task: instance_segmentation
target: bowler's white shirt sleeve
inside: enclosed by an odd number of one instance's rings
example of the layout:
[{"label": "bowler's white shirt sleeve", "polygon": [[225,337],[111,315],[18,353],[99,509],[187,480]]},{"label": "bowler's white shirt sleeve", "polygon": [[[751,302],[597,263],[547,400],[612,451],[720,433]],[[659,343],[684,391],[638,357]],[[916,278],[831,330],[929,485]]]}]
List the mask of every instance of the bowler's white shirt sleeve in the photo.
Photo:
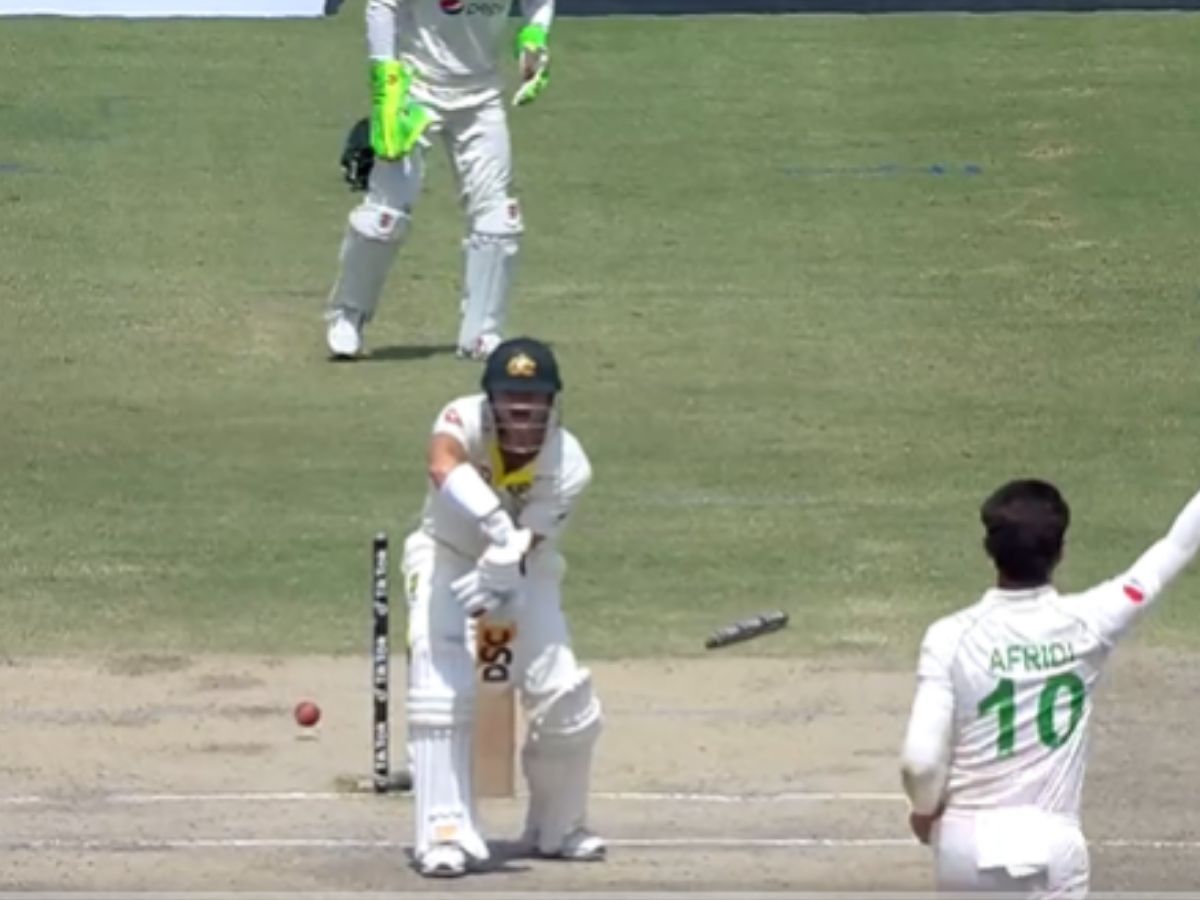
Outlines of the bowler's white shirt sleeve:
[{"label": "bowler's white shirt sleeve", "polygon": [[951,669],[960,629],[954,619],[942,619],[929,628],[922,643],[917,674],[917,686],[902,751],[901,766],[903,785],[914,812],[927,815],[935,812],[942,803],[953,747],[955,698]]},{"label": "bowler's white shirt sleeve", "polygon": [[1083,593],[1070,597],[1068,601],[1074,613],[1092,624],[1103,638],[1111,644],[1123,637],[1153,602],[1192,561],[1200,550],[1200,493],[1197,493],[1179,514],[1165,537],[1153,545],[1122,575]]}]

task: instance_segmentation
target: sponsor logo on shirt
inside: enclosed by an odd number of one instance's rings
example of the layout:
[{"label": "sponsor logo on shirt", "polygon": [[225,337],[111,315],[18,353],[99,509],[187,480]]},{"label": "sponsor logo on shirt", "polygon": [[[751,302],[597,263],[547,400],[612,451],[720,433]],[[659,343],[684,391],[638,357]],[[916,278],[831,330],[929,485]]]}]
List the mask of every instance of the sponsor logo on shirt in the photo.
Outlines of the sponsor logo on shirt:
[{"label": "sponsor logo on shirt", "polygon": [[469,16],[474,15],[493,16],[506,14],[507,6],[503,0],[439,0],[439,6],[444,13],[455,16],[465,13]]}]

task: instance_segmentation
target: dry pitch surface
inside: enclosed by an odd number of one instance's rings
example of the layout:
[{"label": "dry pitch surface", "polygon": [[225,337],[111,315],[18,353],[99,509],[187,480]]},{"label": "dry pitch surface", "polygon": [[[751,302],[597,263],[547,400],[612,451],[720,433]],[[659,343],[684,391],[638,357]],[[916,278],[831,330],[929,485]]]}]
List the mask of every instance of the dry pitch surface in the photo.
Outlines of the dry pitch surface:
[{"label": "dry pitch surface", "polygon": [[[8,889],[323,891],[397,891],[445,889],[419,880],[407,867],[405,849],[411,830],[408,798],[358,795],[338,789],[347,776],[365,776],[370,760],[367,663],[359,658],[124,657],[92,660],[18,660],[0,667],[4,786],[0,863]],[[702,660],[607,663],[594,667],[609,717],[595,776],[594,824],[614,841],[605,864],[569,865],[513,858],[456,889],[508,891],[928,889],[928,854],[908,839],[894,762],[912,685],[909,672],[878,668],[860,658],[813,663],[723,657]],[[1200,823],[1186,778],[1199,731],[1191,714],[1191,687],[1200,671],[1196,660],[1132,647],[1118,658],[1099,702],[1086,812],[1097,890],[1184,890],[1200,884]],[[521,802],[497,800],[483,808],[491,836],[499,841],[517,834]],[[301,697],[317,698],[325,712],[320,725],[305,733],[291,721],[291,707]]]}]

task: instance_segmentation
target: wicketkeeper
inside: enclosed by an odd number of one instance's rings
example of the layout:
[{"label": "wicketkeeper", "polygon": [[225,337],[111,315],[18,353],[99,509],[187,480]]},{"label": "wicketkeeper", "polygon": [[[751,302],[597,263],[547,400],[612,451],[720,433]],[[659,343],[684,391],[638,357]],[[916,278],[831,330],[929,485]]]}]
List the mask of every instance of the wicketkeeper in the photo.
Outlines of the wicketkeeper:
[{"label": "wicketkeeper", "polygon": [[[511,147],[504,100],[500,57],[512,0],[366,0],[366,24],[372,104],[368,131],[373,158],[366,197],[350,214],[340,253],[340,272],[327,303],[327,346],[333,358],[354,358],[363,350],[363,328],[375,314],[390,267],[407,233],[422,184],[426,151],[433,135],[441,136],[459,186],[466,223],[460,329],[457,340],[459,356],[482,359],[501,341],[523,230],[521,210],[513,191]],[[534,101],[549,81],[548,36],[554,13],[554,0],[522,0],[524,22],[515,40],[522,81],[512,100],[517,107]]]},{"label": "wicketkeeper", "polygon": [[593,748],[601,730],[601,709],[588,671],[577,663],[560,603],[565,566],[557,544],[573,508],[591,479],[590,464],[578,440],[561,425],[558,396],[562,386],[555,357],[546,345],[525,337],[502,342],[488,359],[482,381],[483,392],[454,400],[438,415],[428,447],[429,487],[419,528],[406,539],[403,567],[409,597],[410,672],[407,705],[409,746],[414,769],[415,863],[421,875],[456,877],[489,854],[475,817],[472,780],[472,732],[476,691],[476,667],[470,620],[483,614],[512,622],[516,630],[512,677],[523,704],[528,730],[520,758],[530,794],[524,840],[541,855],[568,860],[595,860],[604,857],[605,843],[585,826]]}]

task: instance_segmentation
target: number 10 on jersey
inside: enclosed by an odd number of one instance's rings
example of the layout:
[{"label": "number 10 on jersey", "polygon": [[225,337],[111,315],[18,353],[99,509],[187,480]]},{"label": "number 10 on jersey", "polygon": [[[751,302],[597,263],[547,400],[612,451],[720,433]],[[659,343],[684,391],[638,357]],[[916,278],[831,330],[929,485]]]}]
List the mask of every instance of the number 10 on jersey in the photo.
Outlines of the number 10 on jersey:
[{"label": "number 10 on jersey", "polygon": [[[1040,743],[1051,749],[1059,747],[1070,738],[1084,713],[1085,687],[1079,676],[1069,672],[1052,676],[1044,681],[1038,695],[1037,730]],[[1016,685],[1012,679],[1005,678],[1000,680],[995,690],[978,704],[978,713],[981,718],[995,712],[998,718],[997,756],[1003,758],[1013,755],[1016,744]],[[1060,731],[1055,720],[1060,694],[1065,694],[1069,704],[1069,715],[1065,729]]]}]

